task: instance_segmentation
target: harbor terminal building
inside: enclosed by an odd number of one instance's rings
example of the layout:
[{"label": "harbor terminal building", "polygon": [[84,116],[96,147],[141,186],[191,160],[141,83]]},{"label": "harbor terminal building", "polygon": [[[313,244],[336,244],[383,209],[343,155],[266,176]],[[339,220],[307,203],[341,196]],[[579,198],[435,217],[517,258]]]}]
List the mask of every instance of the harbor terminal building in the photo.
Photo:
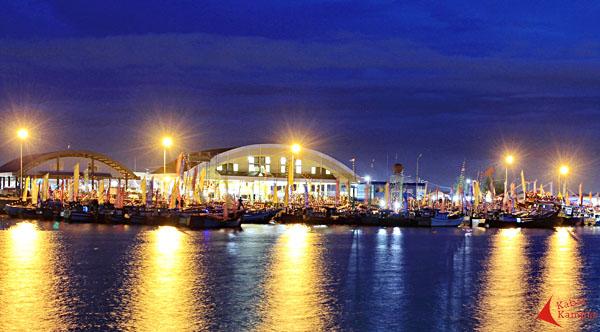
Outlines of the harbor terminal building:
[{"label": "harbor terminal building", "polygon": [[349,187],[354,188],[361,179],[353,170],[336,159],[321,152],[303,147],[298,152],[292,152],[292,146],[281,144],[253,144],[239,147],[207,150],[190,153],[168,163],[165,170],[161,167],[147,175],[166,183],[176,177],[178,168],[184,173],[186,179],[203,179],[203,194],[210,199],[219,199],[224,193],[254,201],[272,201],[277,200],[281,202],[285,194],[285,187],[288,182],[289,168],[292,167],[293,179],[292,194],[307,194],[314,198],[328,199],[336,196],[336,186],[339,182],[340,196],[347,197]]}]

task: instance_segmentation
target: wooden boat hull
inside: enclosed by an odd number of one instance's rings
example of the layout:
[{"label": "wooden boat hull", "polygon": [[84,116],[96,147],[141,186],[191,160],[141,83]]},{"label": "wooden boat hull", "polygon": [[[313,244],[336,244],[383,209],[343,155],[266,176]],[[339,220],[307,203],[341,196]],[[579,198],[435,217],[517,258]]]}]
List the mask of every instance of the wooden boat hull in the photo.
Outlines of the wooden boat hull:
[{"label": "wooden boat hull", "polygon": [[558,210],[556,212],[542,216],[537,216],[520,218],[515,221],[508,221],[496,220],[490,219],[486,220],[486,226],[492,228],[551,228],[563,226],[562,222],[562,218],[558,218]]},{"label": "wooden boat hull", "polygon": [[240,228],[243,220],[243,215],[237,217],[226,219],[219,218],[214,216],[208,215],[202,214],[204,215],[191,215],[189,218],[189,223],[187,226],[191,229],[211,229],[234,228]]},{"label": "wooden boat hull", "polygon": [[431,217],[430,220],[430,227],[457,227],[461,225],[464,221],[464,216],[460,216],[462,217],[454,218],[443,218]]},{"label": "wooden boat hull", "polygon": [[7,213],[9,217],[13,218],[22,219],[39,219],[39,217],[37,213],[36,212],[36,208],[32,207],[14,206],[10,205],[6,205],[4,209]]}]

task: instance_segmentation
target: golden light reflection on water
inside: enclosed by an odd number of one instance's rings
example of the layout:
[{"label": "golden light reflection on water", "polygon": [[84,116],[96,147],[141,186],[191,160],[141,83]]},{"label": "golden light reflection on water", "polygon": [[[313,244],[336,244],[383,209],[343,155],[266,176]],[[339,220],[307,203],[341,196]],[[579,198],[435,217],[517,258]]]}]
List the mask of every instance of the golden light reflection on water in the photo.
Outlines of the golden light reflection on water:
[{"label": "golden light reflection on water", "polygon": [[526,276],[528,268],[525,253],[527,241],[520,229],[501,229],[493,236],[491,249],[486,268],[487,274],[483,281],[482,287],[483,289],[481,303],[477,313],[480,324],[476,330],[483,331],[526,331],[535,317],[523,317],[524,302],[528,289]]},{"label": "golden light reflection on water", "polygon": [[61,265],[55,255],[57,251],[55,242],[51,232],[41,230],[34,224],[21,222],[14,225],[7,230],[0,232],[0,331],[28,331],[32,330],[45,331],[59,331],[71,328],[66,320],[60,318],[60,315],[66,313],[57,285],[57,268]]},{"label": "golden light reflection on water", "polygon": [[[579,250],[579,244],[572,232],[572,228],[558,228],[554,234],[547,239],[547,248],[543,263],[542,285],[539,295],[537,310],[540,311],[552,295],[551,309],[551,313],[554,318],[562,327],[555,326],[545,322],[538,320],[535,328],[540,331],[555,330],[563,330],[576,331],[582,329],[582,322],[576,319],[566,319],[558,317],[557,301],[569,301],[569,299],[575,300],[584,297],[583,284],[581,277],[582,262]],[[565,312],[586,312],[584,305]],[[596,319],[594,319],[594,324],[598,324]]]},{"label": "golden light reflection on water", "polygon": [[152,231],[142,233],[146,240],[138,247],[134,249],[133,255],[138,265],[132,270],[129,279],[133,281],[125,285],[124,295],[130,297],[123,302],[128,305],[125,309],[120,329],[132,331],[196,331],[205,329],[202,316],[207,308],[197,301],[202,299],[202,294],[195,293],[194,288],[197,282],[202,281],[202,277],[195,268],[193,246],[188,240],[187,236],[174,227],[164,226]]},{"label": "golden light reflection on water", "polygon": [[270,267],[264,291],[266,297],[260,308],[262,322],[256,331],[317,331],[334,330],[338,327],[333,324],[335,312],[330,304],[331,300],[323,286],[327,282],[321,255],[322,246],[314,245],[320,235],[311,231],[308,227],[301,225],[295,225],[288,228],[281,236],[273,249],[273,261]]}]

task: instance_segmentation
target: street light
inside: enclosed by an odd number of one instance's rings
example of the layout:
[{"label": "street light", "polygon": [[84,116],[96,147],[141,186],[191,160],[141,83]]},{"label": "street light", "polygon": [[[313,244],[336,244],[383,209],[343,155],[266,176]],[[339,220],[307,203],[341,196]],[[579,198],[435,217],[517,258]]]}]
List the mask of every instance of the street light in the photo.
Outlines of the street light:
[{"label": "street light", "polygon": [[298,144],[293,144],[291,148],[292,152],[295,153],[299,153],[301,149],[301,146]]},{"label": "street light", "polygon": [[163,137],[162,143],[164,148],[163,151],[163,182],[166,181],[168,181],[166,175],[166,150],[171,146],[173,142],[171,138],[169,137],[165,137],[164,139]]},{"label": "street light", "polygon": [[[568,166],[564,165],[562,165],[559,170],[559,186],[558,191],[560,195],[561,189],[561,175],[564,176],[565,176],[568,174],[569,170]],[[565,181],[565,189],[563,190],[563,194],[567,193],[566,192],[566,178]]]},{"label": "street light", "polygon": [[512,155],[508,155],[505,159],[506,165],[506,169],[505,186],[505,193],[507,192],[508,180],[508,165],[513,163],[514,162],[514,158]]},{"label": "street light", "polygon": [[22,128],[18,131],[17,135],[20,139],[20,170],[19,191],[19,195],[22,191],[23,184],[23,142],[28,136],[28,132],[26,129]]}]

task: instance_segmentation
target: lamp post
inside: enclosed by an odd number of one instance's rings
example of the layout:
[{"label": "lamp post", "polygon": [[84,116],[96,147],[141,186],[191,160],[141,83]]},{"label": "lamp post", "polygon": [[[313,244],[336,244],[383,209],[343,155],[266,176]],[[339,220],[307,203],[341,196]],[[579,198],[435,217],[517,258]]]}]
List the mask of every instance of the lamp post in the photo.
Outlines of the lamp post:
[{"label": "lamp post", "polygon": [[17,134],[20,139],[20,169],[19,190],[19,194],[21,194],[23,185],[23,142],[28,136],[28,132],[27,130],[23,128],[19,130]]},{"label": "lamp post", "polygon": [[[561,189],[561,176],[565,176],[568,174],[569,168],[565,165],[564,165],[560,167],[559,172],[559,186],[558,191],[560,195]],[[566,194],[566,178],[565,180],[565,190],[563,190],[563,194]]]},{"label": "lamp post", "polygon": [[166,137],[162,139],[163,151],[163,185],[167,179],[166,176],[166,154],[167,148],[168,148],[172,145],[173,141],[172,140],[170,137]]},{"label": "lamp post", "polygon": [[508,155],[505,159],[506,163],[506,169],[505,186],[505,193],[507,192],[508,180],[508,166],[514,162],[514,158],[512,155]]},{"label": "lamp post", "polygon": [[417,158],[416,161],[416,182],[418,188],[419,178],[419,160],[422,156],[422,154],[420,153]]},{"label": "lamp post", "polygon": [[293,185],[295,169],[295,163],[294,158],[295,160],[295,155],[299,153],[302,147],[298,144],[293,144],[291,147],[291,156],[289,164],[288,173],[288,184],[285,196],[286,198],[286,209],[289,204],[290,200],[290,195],[291,189]]}]

